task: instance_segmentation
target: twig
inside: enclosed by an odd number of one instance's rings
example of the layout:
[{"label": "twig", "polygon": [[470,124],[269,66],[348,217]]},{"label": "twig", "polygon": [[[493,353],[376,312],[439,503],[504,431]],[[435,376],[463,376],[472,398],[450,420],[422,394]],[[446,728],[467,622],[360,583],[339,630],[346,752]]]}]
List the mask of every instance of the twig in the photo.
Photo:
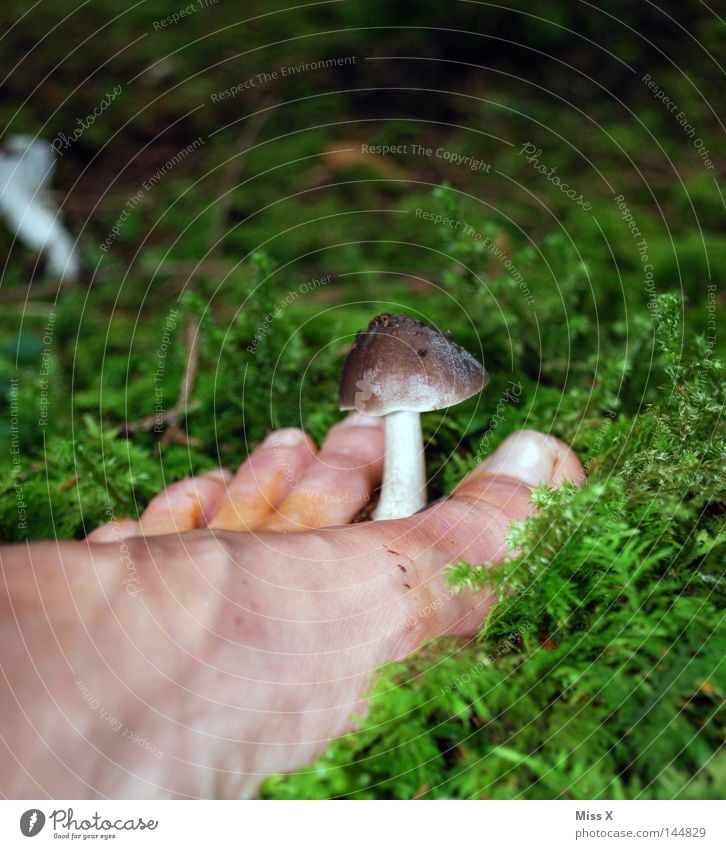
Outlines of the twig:
[{"label": "twig", "polygon": [[185,329],[185,336],[188,353],[187,362],[181,385],[179,398],[175,406],[178,413],[184,412],[188,409],[198,367],[199,355],[199,345],[200,323],[198,319],[195,318],[189,321]]},{"label": "twig", "polygon": [[[242,153],[230,160],[223,172],[219,192],[219,196],[209,228],[208,245],[204,260],[193,267],[194,272],[223,268],[229,272],[235,264],[216,257],[221,240],[222,230],[227,219],[232,201],[232,190],[240,175],[248,151],[269,116],[272,105],[271,101],[268,105],[263,104],[259,110],[245,126],[235,144],[235,149],[241,149]],[[165,428],[163,444],[173,443],[191,445],[195,443],[179,426],[179,421],[189,410],[199,363],[199,319],[189,315],[184,330],[184,338],[187,351],[187,360],[176,404],[161,415],[157,413],[126,425],[126,432],[159,430]],[[187,279],[190,271],[189,263],[162,263],[161,272],[181,273]]]},{"label": "twig", "polygon": [[[191,317],[184,328],[185,342],[187,350],[187,360],[177,402],[168,410],[162,414],[157,413],[126,424],[125,428],[126,434],[138,431],[149,431],[169,427],[165,436],[165,441],[175,441],[175,439],[166,439],[170,431],[179,431],[178,422],[188,411],[190,407],[190,400],[198,367],[199,355],[199,338],[200,324],[199,320]],[[173,438],[179,434],[171,434]]]},{"label": "twig", "polygon": [[[239,178],[248,151],[269,116],[271,105],[263,105],[245,126],[234,146],[243,152],[229,161],[222,175],[218,202],[215,207],[208,235],[208,249],[202,262],[194,267],[194,271],[224,267],[229,271],[235,265],[215,257],[221,239],[222,229],[227,219],[232,200],[232,190]],[[185,342],[187,350],[187,361],[177,402],[167,411],[161,415],[157,413],[126,425],[126,432],[159,430],[165,428],[163,443],[190,444],[196,443],[179,426],[179,420],[189,411],[199,360],[199,346],[200,324],[199,319],[189,316],[185,328]],[[176,273],[184,266],[184,271],[190,271],[187,264],[162,264],[161,271],[168,271],[171,266]]]}]

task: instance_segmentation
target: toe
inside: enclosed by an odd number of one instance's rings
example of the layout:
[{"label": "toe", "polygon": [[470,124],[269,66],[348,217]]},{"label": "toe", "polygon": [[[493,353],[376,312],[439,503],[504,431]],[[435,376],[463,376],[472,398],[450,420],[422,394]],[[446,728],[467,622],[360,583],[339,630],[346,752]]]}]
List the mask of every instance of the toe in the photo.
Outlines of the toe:
[{"label": "toe", "polygon": [[499,560],[511,553],[506,544],[506,535],[512,522],[526,518],[533,512],[532,489],[540,485],[557,486],[568,480],[580,486],[585,480],[583,468],[575,453],[561,440],[532,430],[523,430],[510,435],[493,454],[475,469],[454,489],[451,498],[419,515],[442,519],[444,526],[443,542],[451,537],[449,530],[452,523],[456,526],[457,550],[454,559],[462,559],[474,563]]},{"label": "toe", "polygon": [[87,538],[88,542],[99,543],[116,542],[120,540],[139,535],[140,533],[140,526],[138,521],[126,518],[113,520],[97,528],[88,534]]},{"label": "toe", "polygon": [[[533,487],[544,484],[555,486],[568,480],[580,485],[585,479],[582,465],[568,446],[556,438],[532,431],[522,431],[509,436],[497,450],[459,484],[450,497],[411,517],[382,525],[390,525],[386,550],[406,551],[409,562],[414,565],[406,576],[408,584],[412,586],[417,608],[414,618],[420,623],[425,640],[444,632],[468,636],[477,633],[483,618],[497,599],[493,592],[454,595],[447,585],[442,566],[460,561],[475,565],[500,561],[513,553],[507,545],[507,536],[511,523],[531,515],[535,508],[531,498]],[[443,620],[431,615],[432,609],[441,609]],[[440,599],[447,599],[442,607]]]},{"label": "toe", "polygon": [[260,525],[263,530],[285,531],[327,527],[349,523],[370,498],[382,475],[384,440],[382,419],[354,413],[331,429],[316,459],[308,468],[299,483],[270,518]]},{"label": "toe", "polygon": [[202,475],[177,481],[153,498],[140,518],[139,525],[140,532],[145,535],[157,535],[183,532],[205,526],[214,513],[224,494],[230,474],[222,470],[213,470]]},{"label": "toe", "polygon": [[562,440],[531,430],[523,430],[510,435],[496,451],[479,466],[469,474],[454,492],[454,497],[467,493],[475,493],[486,479],[500,475],[511,477],[530,487],[546,484],[556,486],[566,481],[571,481],[581,486],[585,479],[583,468],[575,453]]},{"label": "toe", "polygon": [[257,527],[278,508],[290,491],[298,486],[306,470],[315,459],[315,445],[311,438],[301,430],[294,428],[286,428],[272,432],[261,445],[257,447],[237,472],[229,484],[223,498],[209,524],[213,528],[247,531]]}]

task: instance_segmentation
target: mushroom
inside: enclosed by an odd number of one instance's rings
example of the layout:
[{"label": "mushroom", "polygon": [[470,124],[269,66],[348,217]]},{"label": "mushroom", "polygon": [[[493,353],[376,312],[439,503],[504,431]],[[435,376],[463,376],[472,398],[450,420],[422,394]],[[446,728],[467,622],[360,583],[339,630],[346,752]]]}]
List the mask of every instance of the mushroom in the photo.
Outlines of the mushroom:
[{"label": "mushroom", "polygon": [[55,167],[54,148],[51,144],[28,135],[16,135],[3,140],[0,146],[0,211],[19,240],[47,256],[46,269],[48,273],[68,282],[76,282],[81,275],[81,264],[73,239],[61,224],[59,211],[52,198],[49,189]]},{"label": "mushroom", "polygon": [[385,450],[383,482],[379,502],[373,514],[375,520],[399,518],[413,514],[426,505],[426,474],[420,413],[444,408],[459,403],[484,388],[488,381],[487,371],[474,357],[443,333],[406,315],[386,314],[376,316],[365,331],[360,332],[345,362],[340,382],[339,405],[341,410],[354,410],[371,415],[385,417]]}]

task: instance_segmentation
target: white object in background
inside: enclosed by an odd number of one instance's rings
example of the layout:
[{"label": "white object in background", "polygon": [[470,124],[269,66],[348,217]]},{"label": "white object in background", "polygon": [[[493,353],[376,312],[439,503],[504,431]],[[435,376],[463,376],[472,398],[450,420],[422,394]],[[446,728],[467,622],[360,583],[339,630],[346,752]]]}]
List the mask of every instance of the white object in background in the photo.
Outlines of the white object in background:
[{"label": "white object in background", "polygon": [[6,138],[0,145],[0,212],[4,215],[17,238],[33,249],[44,254],[46,258],[46,273],[67,281],[75,281],[80,277],[81,264],[72,238],[62,225],[59,211],[51,199],[49,188],[55,166],[54,151],[49,143],[28,135],[17,135]]}]

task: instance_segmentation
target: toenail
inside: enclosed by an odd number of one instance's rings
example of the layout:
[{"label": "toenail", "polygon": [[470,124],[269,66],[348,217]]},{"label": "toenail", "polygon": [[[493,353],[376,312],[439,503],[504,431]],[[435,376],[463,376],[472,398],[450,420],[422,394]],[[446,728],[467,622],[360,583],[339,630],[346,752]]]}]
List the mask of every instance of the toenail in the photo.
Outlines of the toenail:
[{"label": "toenail", "polygon": [[549,436],[532,431],[521,431],[508,437],[482,465],[482,469],[489,474],[502,474],[517,478],[529,486],[537,486],[551,481],[557,456],[557,442]]},{"label": "toenail", "polygon": [[225,483],[227,482],[233,477],[229,470],[221,468],[214,468],[203,473],[203,477]]},{"label": "toenail", "polygon": [[306,440],[306,435],[302,430],[295,428],[284,428],[279,430],[274,431],[267,436],[263,444],[267,447],[290,447],[304,443]]}]

